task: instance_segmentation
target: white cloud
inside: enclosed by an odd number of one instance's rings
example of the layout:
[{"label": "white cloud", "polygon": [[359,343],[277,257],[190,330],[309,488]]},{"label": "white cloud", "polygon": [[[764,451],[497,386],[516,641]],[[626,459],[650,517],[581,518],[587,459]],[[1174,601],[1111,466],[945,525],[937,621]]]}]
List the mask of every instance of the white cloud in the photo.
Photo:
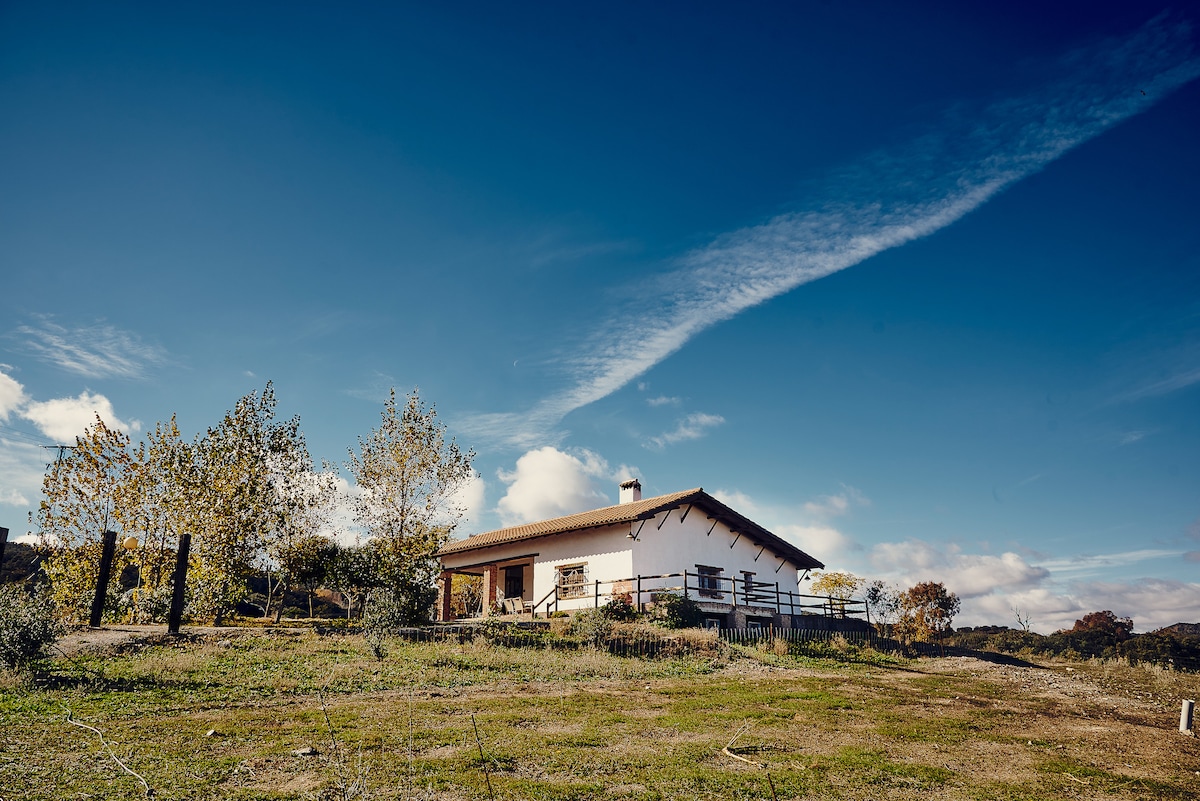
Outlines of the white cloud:
[{"label": "white cloud", "polygon": [[817,500],[806,502],[803,508],[808,514],[823,518],[845,515],[854,506],[870,506],[871,502],[861,491],[851,486],[842,484],[842,492],[834,495],[820,496]]},{"label": "white cloud", "polygon": [[681,402],[681,398],[677,397],[661,396],[656,396],[658,397],[647,398],[646,403],[652,407],[657,407],[667,405],[679,406]]},{"label": "white cloud", "polygon": [[[820,203],[720,237],[707,246],[684,255],[657,281],[642,281],[618,314],[596,329],[569,363],[571,386],[546,398],[526,412],[478,415],[464,424],[474,434],[525,446],[558,440],[555,429],[568,413],[616,392],[683,347],[697,334],[783,293],[855,265],[879,253],[929,235],[957,221],[1005,189],[1121,121],[1146,110],[1174,90],[1200,75],[1200,61],[1193,56],[1190,29],[1158,18],[1124,40],[1114,40],[1071,53],[1040,71],[1052,78],[1034,91],[968,114],[948,114],[940,130],[917,139],[900,152],[880,154],[831,177],[832,193]],[[1167,380],[1149,392],[1165,392],[1200,379],[1200,373],[1188,373]]]},{"label": "white cloud", "polygon": [[32,499],[39,497],[42,479],[48,453],[39,446],[0,435],[0,505],[10,505],[28,509],[32,504]]},{"label": "white cloud", "polygon": [[1134,622],[1134,629],[1141,632],[1150,631],[1179,622],[1196,622],[1200,603],[1200,583],[1153,578],[1143,578],[1128,582],[1093,582],[1072,584],[1068,596],[1075,605],[1056,613],[1053,607],[1044,613],[1045,626],[1037,626],[1039,632],[1070,628],[1076,619],[1089,612],[1109,610],[1120,616],[1130,616]]},{"label": "white cloud", "polygon": [[18,382],[3,372],[0,372],[0,420],[8,421],[10,413],[18,410],[27,400],[23,386]]},{"label": "white cloud", "polygon": [[1132,618],[1135,631],[1146,632],[1181,622],[1196,622],[1196,609],[1200,609],[1200,584],[1193,582],[1177,582],[1167,579],[1143,578],[1130,582],[1098,582],[1070,584],[1061,591],[1046,589],[1023,592],[1007,597],[996,596],[983,599],[984,619],[1012,626],[1013,615],[1003,616],[1001,607],[1008,602],[1029,616],[1034,631],[1048,633],[1072,627],[1086,613],[1107,611]]},{"label": "white cloud", "polygon": [[84,391],[77,397],[28,402],[18,414],[32,422],[48,437],[60,443],[73,442],[76,436],[82,435],[86,428],[93,425],[97,415],[111,428],[119,429],[128,433],[140,430],[140,422],[136,420],[125,422],[117,418],[111,402],[105,396]]},{"label": "white cloud", "polygon": [[848,535],[831,525],[819,523],[813,524],[787,523],[769,528],[772,532],[795,544],[803,550],[828,565],[834,565],[847,554],[860,548],[859,544]]},{"label": "white cloud", "polygon": [[513,472],[499,471],[498,476],[508,488],[496,507],[504,526],[509,526],[571,514],[609,505],[613,502],[607,494],[618,482],[637,474],[635,469],[624,465],[614,471],[603,458],[591,451],[581,450],[569,453],[547,446],[526,452],[517,461]]},{"label": "white cloud", "polygon": [[961,548],[955,544],[936,545],[917,538],[897,543],[879,543],[872,548],[869,558],[876,570],[894,577],[907,586],[923,581],[940,581],[963,599],[976,598],[1001,590],[1008,591],[1032,588],[1049,578],[1050,572],[1046,567],[1031,565],[1019,554],[1009,552],[999,555],[962,553]]},{"label": "white cloud", "polygon": [[115,377],[136,378],[142,376],[146,367],[158,365],[165,361],[166,353],[161,347],[143,343],[136,335],[102,323],[86,327],[68,329],[51,321],[47,316],[40,319],[40,327],[20,326],[16,333],[24,335],[31,350],[45,360],[63,369],[90,378]]},{"label": "white cloud", "polygon": [[717,490],[710,493],[717,499],[818,559],[833,569],[844,569],[837,565],[852,553],[861,549],[860,544],[850,536],[824,521],[811,519],[806,504],[799,509],[787,506],[764,505],[742,491]]},{"label": "white cloud", "polygon": [[459,525],[460,530],[472,531],[474,526],[478,521],[480,516],[485,510],[485,501],[487,485],[482,476],[473,471],[470,477],[449,499],[451,505],[461,511],[462,515]]},{"label": "white cloud", "polygon": [[708,430],[724,423],[725,419],[719,415],[700,413],[693,413],[678,421],[675,429],[651,438],[645,443],[646,447],[660,450],[669,445],[684,441],[698,439],[706,435]]},{"label": "white cloud", "polygon": [[1200,583],[1155,579],[1120,582],[1098,580],[1091,575],[1100,568],[1118,567],[1127,574],[1130,563],[1177,553],[1147,550],[1120,554],[1047,560],[1033,565],[1017,553],[990,554],[964,553],[960,546],[912,539],[903,542],[879,543],[869,551],[869,561],[875,575],[903,588],[922,581],[939,581],[962,599],[962,611],[955,621],[956,626],[993,625],[1017,626],[1014,607],[1031,620],[1032,629],[1045,634],[1069,627],[1087,612],[1107,610],[1134,618],[1136,630],[1147,631],[1177,622],[1193,622],[1200,607]]}]

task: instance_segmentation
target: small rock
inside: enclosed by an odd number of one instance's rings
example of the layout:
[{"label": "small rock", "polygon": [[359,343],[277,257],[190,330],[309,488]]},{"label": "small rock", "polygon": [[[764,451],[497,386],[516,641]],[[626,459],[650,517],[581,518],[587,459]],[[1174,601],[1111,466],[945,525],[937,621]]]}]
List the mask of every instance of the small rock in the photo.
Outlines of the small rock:
[{"label": "small rock", "polygon": [[212,737],[219,736],[217,731],[214,729],[210,729],[205,733],[204,737]]},{"label": "small rock", "polygon": [[223,648],[232,648],[232,641],[228,639],[224,639],[217,642],[217,646]]},{"label": "small rock", "polygon": [[304,747],[292,750],[292,754],[296,756],[305,757],[315,756],[319,755],[319,751],[313,747],[309,746]]}]

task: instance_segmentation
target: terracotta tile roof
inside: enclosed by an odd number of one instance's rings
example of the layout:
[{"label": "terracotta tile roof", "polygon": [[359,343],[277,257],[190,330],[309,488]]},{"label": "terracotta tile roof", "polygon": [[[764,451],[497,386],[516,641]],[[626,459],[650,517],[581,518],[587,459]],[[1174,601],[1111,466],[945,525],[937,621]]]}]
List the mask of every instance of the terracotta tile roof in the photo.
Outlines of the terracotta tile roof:
[{"label": "terracotta tile roof", "polygon": [[823,568],[824,564],[717,500],[700,488],[688,490],[606,507],[575,514],[482,533],[457,541],[449,543],[439,550],[438,557],[569,532],[649,519],[662,512],[690,504],[705,510],[710,518],[719,519],[738,532],[757,543],[769,547],[780,556],[788,558],[801,568]]}]

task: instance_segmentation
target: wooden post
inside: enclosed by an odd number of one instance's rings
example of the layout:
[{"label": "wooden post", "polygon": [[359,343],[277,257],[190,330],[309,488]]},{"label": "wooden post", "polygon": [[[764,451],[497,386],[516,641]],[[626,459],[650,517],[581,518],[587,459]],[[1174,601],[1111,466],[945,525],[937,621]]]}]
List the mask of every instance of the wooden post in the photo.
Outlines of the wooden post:
[{"label": "wooden post", "polygon": [[440,622],[447,622],[456,619],[452,610],[452,586],[453,574],[449,571],[442,571],[438,582],[439,598],[438,612]]},{"label": "wooden post", "polygon": [[485,566],[484,570],[483,581],[482,616],[491,616],[493,607],[497,601],[498,570],[495,564]]},{"label": "wooden post", "polygon": [[105,599],[110,578],[113,559],[115,554],[116,532],[112,531],[104,531],[102,538],[102,551],[94,598],[92,603],[89,621],[89,627],[98,627],[101,623]]},{"label": "wooden post", "polygon": [[1179,728],[1180,733],[1194,736],[1193,725],[1193,720],[1195,700],[1182,700]]},{"label": "wooden post", "polygon": [[636,607],[640,613],[644,611],[641,599],[641,576],[639,573],[636,578]]},{"label": "wooden post", "polygon": [[172,600],[168,620],[168,634],[178,635],[180,627],[185,598],[186,578],[191,536],[187,531],[180,535],[177,554],[176,566],[173,576],[173,587]]},{"label": "wooden post", "polygon": [[595,578],[594,583],[594,608],[599,608],[599,590],[600,580]]}]

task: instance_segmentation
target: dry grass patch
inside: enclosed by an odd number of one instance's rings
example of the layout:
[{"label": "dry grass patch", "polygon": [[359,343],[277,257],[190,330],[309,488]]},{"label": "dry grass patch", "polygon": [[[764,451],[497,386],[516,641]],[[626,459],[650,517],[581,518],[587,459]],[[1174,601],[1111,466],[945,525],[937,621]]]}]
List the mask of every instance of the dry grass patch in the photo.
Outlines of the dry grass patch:
[{"label": "dry grass patch", "polygon": [[[372,799],[487,799],[485,765],[497,799],[769,799],[768,770],[780,799],[1040,798],[1189,799],[1200,795],[1200,746],[1174,733],[1180,693],[1196,696],[1195,677],[1102,665],[1015,667],[959,658],[908,662],[857,652],[821,659],[775,647],[736,649],[715,645],[713,654],[654,660],[619,658],[602,651],[389,642],[389,658],[377,663],[356,636],[272,635],[248,630],[235,637],[140,645],[121,653],[84,653],[59,661],[38,683],[10,682],[0,697],[0,798],[140,798],[140,788],[94,743],[64,724],[64,707],[104,731],[120,755],[168,799],[317,799],[329,797],[338,784],[334,750],[324,715],[327,710],[345,772],[361,753]],[[748,726],[736,744],[764,770],[720,753],[741,726]],[[320,753],[298,757],[291,752],[308,746]]]}]

